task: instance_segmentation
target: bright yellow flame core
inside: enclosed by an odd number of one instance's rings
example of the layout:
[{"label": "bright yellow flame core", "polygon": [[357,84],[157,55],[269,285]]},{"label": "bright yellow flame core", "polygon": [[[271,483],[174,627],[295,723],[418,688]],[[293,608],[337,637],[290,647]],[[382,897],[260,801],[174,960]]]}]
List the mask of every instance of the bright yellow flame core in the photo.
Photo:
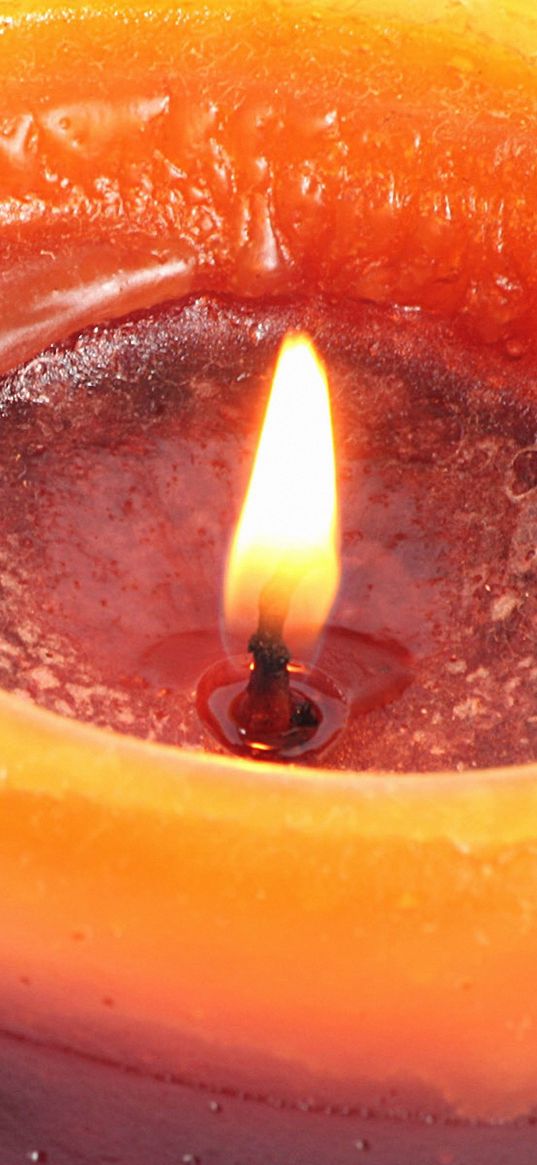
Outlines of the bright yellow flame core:
[{"label": "bright yellow flame core", "polygon": [[275,579],[290,598],[284,629],[285,640],[295,657],[310,649],[329,613],[339,585],[338,527],[335,461],[328,384],[325,370],[310,340],[301,334],[286,337],[279,355],[261,436],[240,520],[232,543],[225,586],[225,612],[228,629],[247,638],[257,628],[260,594]]}]

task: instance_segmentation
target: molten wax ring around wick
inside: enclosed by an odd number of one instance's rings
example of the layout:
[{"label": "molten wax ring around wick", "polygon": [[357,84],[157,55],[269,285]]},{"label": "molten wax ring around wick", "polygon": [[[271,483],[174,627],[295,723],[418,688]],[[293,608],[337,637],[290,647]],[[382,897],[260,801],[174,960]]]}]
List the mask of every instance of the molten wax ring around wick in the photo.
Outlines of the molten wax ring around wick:
[{"label": "molten wax ring around wick", "polygon": [[[338,734],[346,719],[346,701],[337,686],[323,673],[291,662],[291,656],[283,637],[283,630],[294,585],[284,572],[277,571],[261,591],[259,602],[259,621],[257,631],[249,640],[248,649],[253,658],[252,662],[236,661],[217,665],[205,674],[198,689],[198,712],[213,734],[229,748],[259,757],[268,754],[274,759],[291,759],[306,752],[323,753]],[[233,670],[237,667],[242,678],[238,679]]]},{"label": "molten wax ring around wick", "polygon": [[335,741],[347,721],[348,707],[344,694],[334,681],[322,671],[291,661],[271,681],[259,673],[259,668],[245,655],[221,661],[207,670],[202,677],[197,688],[197,709],[201,719],[216,739],[231,751],[257,757],[270,755],[271,759],[291,760],[308,755],[311,759],[323,755]]}]

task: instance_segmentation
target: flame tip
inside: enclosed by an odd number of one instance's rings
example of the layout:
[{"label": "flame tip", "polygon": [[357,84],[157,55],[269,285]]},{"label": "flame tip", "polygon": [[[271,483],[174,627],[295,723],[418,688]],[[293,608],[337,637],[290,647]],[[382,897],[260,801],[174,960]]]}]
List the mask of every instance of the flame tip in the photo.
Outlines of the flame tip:
[{"label": "flame tip", "polygon": [[290,580],[290,601],[284,636],[291,642],[315,639],[331,607],[340,580],[337,550],[337,506],[334,453],[328,384],[325,368],[308,333],[294,329],[286,334],[280,348],[258,448],[242,512],[232,544],[226,580],[225,606],[228,625],[241,625],[247,635],[256,627],[261,594],[275,576]]}]

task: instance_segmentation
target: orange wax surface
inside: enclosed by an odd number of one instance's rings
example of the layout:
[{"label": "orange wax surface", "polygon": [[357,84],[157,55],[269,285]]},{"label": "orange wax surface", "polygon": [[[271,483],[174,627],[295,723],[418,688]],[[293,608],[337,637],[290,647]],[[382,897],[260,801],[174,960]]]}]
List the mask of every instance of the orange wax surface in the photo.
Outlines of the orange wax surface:
[{"label": "orange wax surface", "polygon": [[[484,773],[386,776],[276,768],[143,743],[72,723],[5,695],[0,697],[0,915],[1,1025],[11,1032],[149,1072],[175,1072],[185,1080],[302,1099],[312,1094],[333,1105],[369,1104],[382,1110],[494,1121],[530,1116],[537,1105],[537,770],[533,767]],[[530,359],[537,312],[534,225],[536,190],[536,25],[528,4],[397,6],[285,6],[124,6],[84,10],[14,3],[0,36],[0,321],[0,363],[4,370],[78,327],[200,289],[251,296],[285,295],[308,288],[333,298],[360,297],[440,314],[469,346],[490,345],[492,357]]]},{"label": "orange wax surface", "polygon": [[534,230],[537,172],[535,153],[537,79],[531,57],[537,38],[530,2],[451,5],[445,0],[383,3],[255,5],[248,0],[208,4],[98,5],[94,10],[22,0],[4,20],[0,45],[0,253],[2,265],[0,371],[80,326],[199,289],[255,296],[319,290],[333,297],[353,296],[462,318],[471,337],[523,351],[535,330],[537,276]]}]

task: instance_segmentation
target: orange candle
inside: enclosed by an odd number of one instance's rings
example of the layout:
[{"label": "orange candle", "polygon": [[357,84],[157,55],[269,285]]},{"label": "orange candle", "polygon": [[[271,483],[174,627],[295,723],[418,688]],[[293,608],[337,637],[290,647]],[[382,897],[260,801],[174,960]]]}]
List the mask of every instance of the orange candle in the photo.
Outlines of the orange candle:
[{"label": "orange candle", "polygon": [[[9,1165],[26,1152],[32,1160],[129,1160],[129,1164],[255,1161],[346,1165],[367,1149],[380,1165],[498,1165],[506,1159],[532,1165],[536,1090],[535,766],[415,775],[285,768],[142,742],[58,717],[11,695],[0,695],[1,924],[2,1018],[0,1077],[8,1100],[4,1136]],[[367,300],[424,312],[449,334],[470,374],[522,400],[532,392],[536,278],[533,256],[536,28],[529,4],[454,7],[440,1],[434,6],[295,7],[127,5],[90,12],[26,3],[6,19],[0,44],[2,107],[0,186],[2,264],[0,362],[4,372],[79,328],[198,291],[266,298],[314,291],[333,300]]]}]

